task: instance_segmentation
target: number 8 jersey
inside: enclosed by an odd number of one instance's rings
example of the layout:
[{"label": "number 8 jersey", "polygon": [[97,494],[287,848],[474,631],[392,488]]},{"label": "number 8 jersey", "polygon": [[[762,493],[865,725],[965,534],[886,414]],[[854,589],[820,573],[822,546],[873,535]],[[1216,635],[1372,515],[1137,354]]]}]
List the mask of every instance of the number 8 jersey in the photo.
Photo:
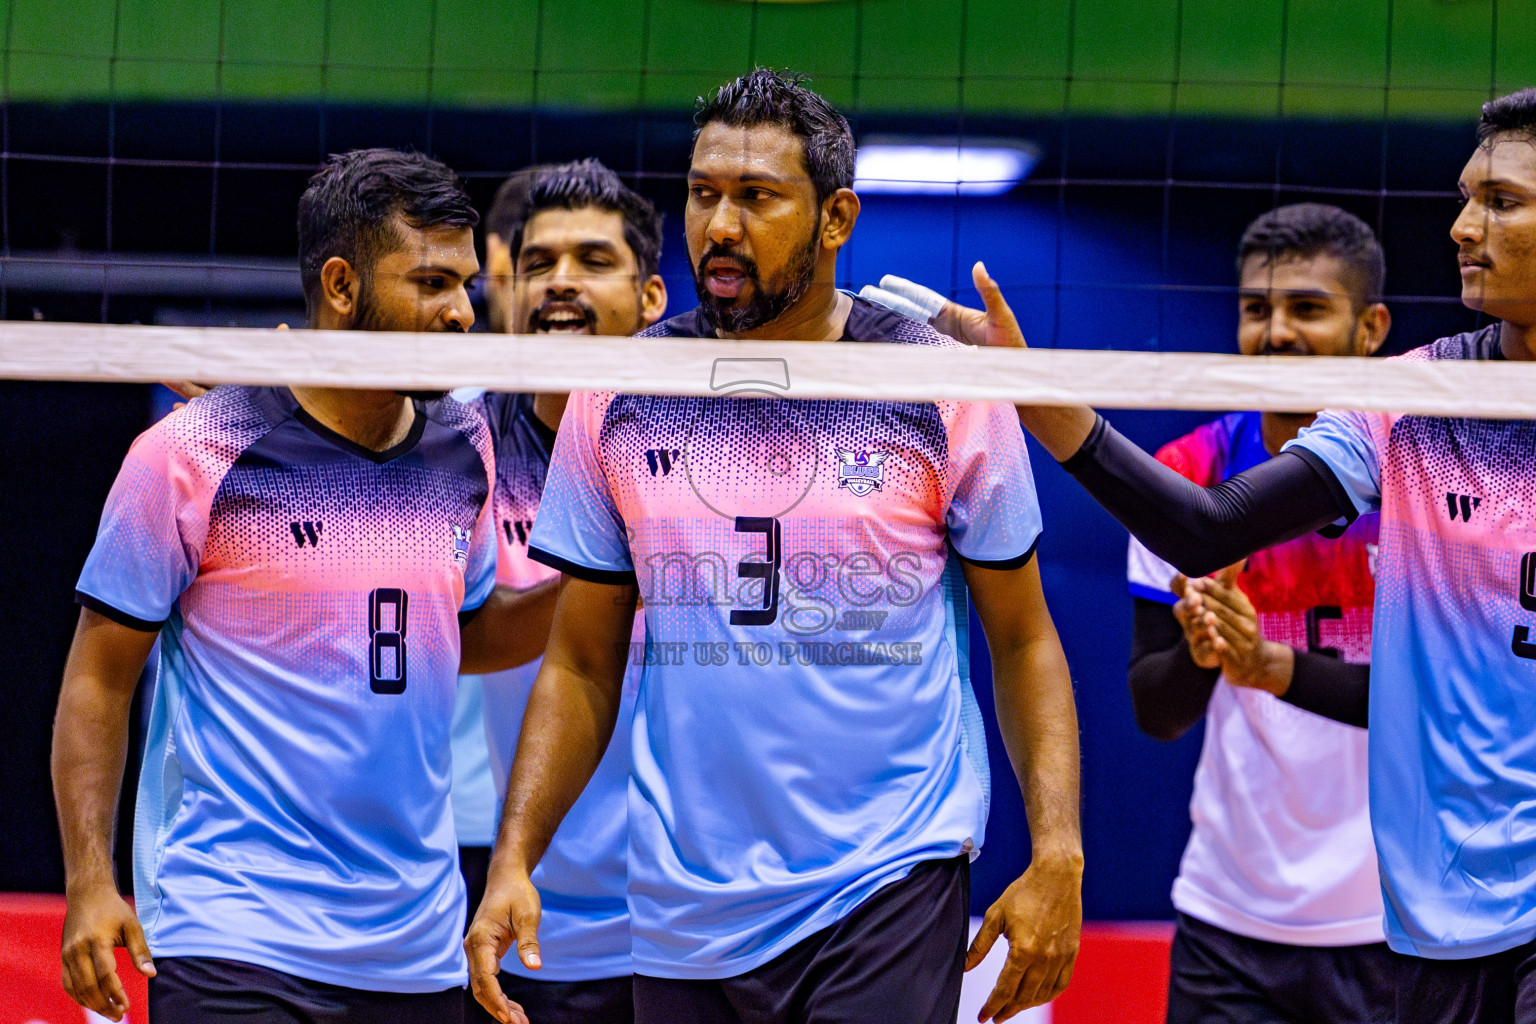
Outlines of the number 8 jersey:
[{"label": "number 8 jersey", "polygon": [[492,478],[491,442],[483,417],[451,400],[417,406],[407,439],[378,453],[335,434],[304,412],[286,389],[222,387],[166,418],[135,441],[115,482],[78,588],[81,603],[129,627],[160,631],[160,666],[139,786],[134,842],[136,904],[154,956],[204,956],[253,963],[311,980],[373,991],[432,992],[464,983],[463,896],[448,796],[451,776],[449,737],[460,651],[459,614],[480,607],[494,584],[495,546],[487,510]]},{"label": "number 8 jersey", "polygon": [[[589,581],[638,584],[648,633],[634,723],[630,821],[629,894],[635,972],[670,978],[723,978],[745,973],[848,914],[881,887],[904,878],[917,863],[973,852],[982,842],[987,809],[986,757],[978,710],[965,680],[967,608],[955,556],[995,569],[1019,568],[1029,560],[1041,530],[1039,512],[1020,427],[1012,408],[995,404],[795,401],[780,397],[792,368],[779,359],[716,363],[715,390],[734,397],[690,398],[578,393],[568,404],[530,542],[530,556]],[[844,340],[954,345],[929,328],[856,299]],[[700,337],[707,329],[695,310],[648,332]]]}]

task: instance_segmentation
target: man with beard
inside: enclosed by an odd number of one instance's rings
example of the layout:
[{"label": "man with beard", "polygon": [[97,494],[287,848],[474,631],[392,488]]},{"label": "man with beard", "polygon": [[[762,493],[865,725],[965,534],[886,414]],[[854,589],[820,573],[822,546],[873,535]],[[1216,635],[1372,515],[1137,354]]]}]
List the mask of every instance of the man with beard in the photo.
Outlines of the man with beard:
[{"label": "man with beard", "polygon": [[[159,1022],[453,1021],[462,1017],[462,896],[449,803],[449,725],[459,667],[490,672],[529,661],[544,647],[551,593],[495,590],[492,444],[481,415],[455,402],[363,389],[219,387],[198,397],[139,437],[124,462],[78,586],[81,619],[67,665],[55,728],[53,770],[66,861],[68,906],[62,949],[65,988],[85,1008],[119,1020],[128,1008],[111,950],[121,944],[150,982],[150,1017]],[[300,264],[311,328],[464,332],[473,321],[465,284],[479,271],[471,237],[477,216],[450,169],[417,154],[367,149],[333,157],[310,181],[299,205]],[[161,661],[139,785],[134,868],[138,918],[115,889],[110,852],[133,688],[157,635]]]},{"label": "man with beard", "polygon": [[[522,189],[503,187],[488,215],[487,266],[517,267],[514,279],[491,304],[503,308],[499,321],[524,333],[557,338],[564,335],[628,336],[656,322],[665,311],[666,289],[657,272],[662,238],[660,213],[597,160],[520,171]],[[502,959],[500,981],[503,991],[539,1024],[628,1024],[633,1021],[629,916],[626,897],[627,797],[630,763],[629,733],[640,668],[630,659],[615,734],[594,775],[552,839],[532,877],[542,903],[541,966],[533,971],[512,953]],[[496,458],[495,511],[498,583],[525,589],[559,574],[528,556],[528,535],[535,520],[566,395],[489,393],[484,397]],[[490,764],[499,796],[504,796],[537,666],[537,662],[491,676],[461,680],[462,691],[481,693]],[[637,641],[643,641],[643,628],[637,616]],[[466,1015],[484,1015],[477,1003]]]},{"label": "man with beard", "polygon": [[[476,996],[503,1022],[521,1017],[495,986],[497,962],[514,943],[525,965],[539,964],[539,897],[531,871],[599,761],[621,707],[624,660],[637,594],[644,599],[647,660],[633,728],[629,879],[637,1022],[954,1021],[963,971],[1006,934],[1010,958],[983,1012],[1001,1019],[1058,994],[1069,978],[1081,922],[1076,721],[1067,666],[1043,599],[1033,550],[1041,528],[1025,451],[1012,411],[989,403],[792,402],[781,397],[668,398],[601,393],[571,396],[531,540],[531,556],[566,573],[549,647],[528,705],[486,894],[467,941]],[[834,263],[858,216],[848,122],[795,78],[760,70],[726,85],[698,112],[685,228],[701,306],[650,330],[651,335],[954,345],[930,329],[835,290]],[[964,674],[968,583],[992,647],[999,720],[1029,811],[1034,861],[992,907],[968,957],[968,862],[983,841],[988,783],[980,716]]]}]

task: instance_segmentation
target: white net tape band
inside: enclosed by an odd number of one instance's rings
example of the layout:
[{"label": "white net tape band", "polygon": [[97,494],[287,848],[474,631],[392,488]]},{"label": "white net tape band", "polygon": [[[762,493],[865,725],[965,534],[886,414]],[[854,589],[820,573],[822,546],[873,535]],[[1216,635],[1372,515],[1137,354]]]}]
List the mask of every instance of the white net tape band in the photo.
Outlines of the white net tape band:
[{"label": "white net tape band", "polygon": [[831,344],[674,339],[562,338],[484,334],[333,332],[0,322],[0,378],[122,382],[173,380],[240,384],[447,389],[470,384],[511,391],[615,390],[636,393],[695,395],[751,393],[792,397],[906,401],[945,399],[1051,405],[1087,403],[1098,408],[1305,411],[1334,408],[1458,417],[1536,419],[1536,363],[1272,357],[1076,350],[955,349],[869,343]]}]

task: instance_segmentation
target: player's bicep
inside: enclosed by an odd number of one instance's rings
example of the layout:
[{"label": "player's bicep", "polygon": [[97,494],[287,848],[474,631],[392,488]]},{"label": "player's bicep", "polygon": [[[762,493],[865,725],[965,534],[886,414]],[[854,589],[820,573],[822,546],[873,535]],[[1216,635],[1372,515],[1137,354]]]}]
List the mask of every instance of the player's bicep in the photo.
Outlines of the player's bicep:
[{"label": "player's bicep", "polygon": [[605,583],[567,575],[561,578],[550,637],[544,658],[545,664],[587,680],[617,688],[621,686],[629,648],[638,592],[634,583]]},{"label": "player's bicep", "polygon": [[125,625],[85,606],[81,611],[65,669],[65,683],[88,683],[97,687],[131,694],[137,683],[158,635],[158,631],[149,631]]},{"label": "player's bicep", "polygon": [[992,569],[969,562],[962,562],[964,577],[991,650],[996,654],[1006,650],[1019,649],[1041,641],[1059,641],[1043,594],[1038,559],[1032,558],[1021,567],[1003,570]]}]

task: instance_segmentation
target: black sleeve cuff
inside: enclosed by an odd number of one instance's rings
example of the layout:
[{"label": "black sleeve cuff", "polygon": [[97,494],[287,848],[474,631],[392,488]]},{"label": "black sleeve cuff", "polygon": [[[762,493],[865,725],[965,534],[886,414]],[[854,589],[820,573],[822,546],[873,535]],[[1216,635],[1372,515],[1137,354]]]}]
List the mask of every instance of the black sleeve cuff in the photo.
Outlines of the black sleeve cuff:
[{"label": "black sleeve cuff", "polygon": [[611,585],[628,586],[637,584],[636,575],[632,570],[622,571],[598,569],[569,561],[551,553],[530,545],[528,555],[531,559],[566,574],[586,581]]},{"label": "black sleeve cuff", "polygon": [[156,621],[141,619],[124,612],[84,592],[77,590],[75,594],[76,603],[128,628],[146,632],[159,632],[166,620]]},{"label": "black sleeve cuff", "polygon": [[962,560],[972,565],[991,570],[1005,571],[1017,569],[1027,565],[1035,553],[1039,542],[1038,534],[1035,540],[1026,551],[1019,555],[1011,558],[999,560],[987,560],[971,558],[951,547]]},{"label": "black sleeve cuff", "polygon": [[1299,457],[1320,477],[1330,492],[1345,521],[1343,525],[1331,524],[1315,531],[1326,538],[1332,539],[1342,535],[1345,530],[1358,518],[1359,513],[1344,487],[1327,463],[1316,454],[1303,446],[1295,445],[1285,451]]},{"label": "black sleeve cuff", "polygon": [[1092,460],[1109,426],[1107,420],[1101,415],[1097,415],[1095,423],[1089,434],[1077,451],[1059,464],[1071,475],[1086,463]]}]

